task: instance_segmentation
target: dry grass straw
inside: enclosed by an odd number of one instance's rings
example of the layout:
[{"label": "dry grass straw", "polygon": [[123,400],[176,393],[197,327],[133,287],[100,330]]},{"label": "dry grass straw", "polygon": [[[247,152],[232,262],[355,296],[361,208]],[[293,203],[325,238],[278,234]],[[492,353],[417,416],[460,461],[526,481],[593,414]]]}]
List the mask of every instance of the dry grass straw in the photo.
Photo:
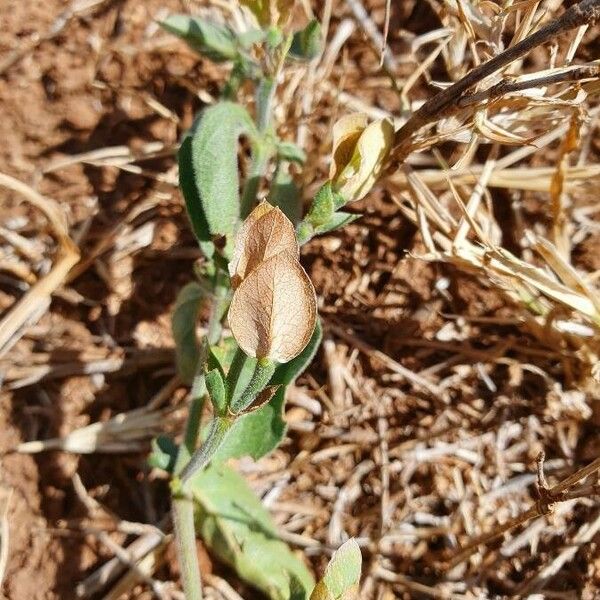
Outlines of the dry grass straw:
[{"label": "dry grass straw", "polygon": [[[515,35],[514,44],[491,60],[478,65],[476,60],[472,71],[421,108],[397,133],[402,156],[410,154],[412,148],[423,150],[441,140],[440,136],[417,133],[428,121],[433,123],[437,109],[436,130],[448,132],[442,139],[462,143],[466,151],[450,167],[436,154],[442,167],[437,170],[415,171],[405,164],[391,180],[401,192],[394,199],[405,216],[419,228],[428,251],[423,259],[444,262],[474,273],[509,299],[515,307],[520,307],[528,330],[547,346],[569,348],[579,366],[586,365],[583,377],[591,375],[598,361],[598,328],[600,324],[599,290],[571,264],[572,208],[593,193],[589,187],[600,180],[599,164],[586,164],[585,157],[572,165],[582,147],[583,139],[592,135],[597,117],[598,64],[552,66],[540,72],[517,76],[509,74],[522,52],[510,52],[518,48],[531,49],[541,39],[549,39],[542,33],[580,27],[566,50],[565,63],[571,61],[587,25],[568,13],[534,33],[532,7],[504,11],[489,17],[472,6],[469,36],[475,36],[478,28],[485,34],[506,28],[506,20],[514,17],[522,26]],[[545,192],[550,196],[550,231],[523,230],[520,242],[534,261],[521,259],[502,247],[502,228],[491,209],[489,187]],[[559,137],[563,137],[556,166],[528,168],[510,166],[530,154],[541,153]],[[483,144],[493,144],[487,162],[475,164],[473,150]],[[497,160],[500,147],[514,145],[524,147]],[[600,9],[595,3],[588,2],[587,18],[593,21]],[[458,14],[445,19],[463,21],[467,15],[457,2]],[[557,85],[570,78],[580,81],[575,85]],[[506,73],[490,66],[495,61]],[[474,85],[480,85],[483,90],[470,92]],[[576,15],[585,14],[584,7]]]},{"label": "dry grass straw", "polygon": [[28,324],[35,323],[45,312],[49,306],[51,295],[63,282],[71,269],[79,260],[79,250],[70,238],[64,214],[57,203],[41,195],[33,189],[20,181],[8,175],[0,173],[0,185],[24,196],[30,203],[44,214],[58,242],[57,258],[50,271],[36,282],[0,321],[0,357],[7,353],[23,333],[23,327]]}]

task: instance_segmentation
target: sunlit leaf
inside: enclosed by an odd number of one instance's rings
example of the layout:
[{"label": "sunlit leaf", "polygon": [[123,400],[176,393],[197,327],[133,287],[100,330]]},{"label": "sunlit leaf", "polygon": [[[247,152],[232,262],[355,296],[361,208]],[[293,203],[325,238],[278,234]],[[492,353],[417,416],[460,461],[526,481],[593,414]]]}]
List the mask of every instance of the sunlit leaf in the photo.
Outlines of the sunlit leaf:
[{"label": "sunlit leaf", "polygon": [[[294,592],[296,598],[307,598],[315,583],[303,562],[292,553],[285,543],[278,539],[277,530],[269,514],[241,475],[223,465],[212,465],[191,480],[191,489],[198,506],[197,529],[210,550],[218,557],[233,568],[241,578],[261,591],[271,600],[289,600]],[[298,595],[299,586],[304,595]]]},{"label": "sunlit leaf", "polygon": [[313,19],[307,25],[304,29],[294,33],[291,46],[288,54],[293,58],[299,60],[310,60],[314,58],[321,52],[322,46],[322,40],[321,27],[318,21]]},{"label": "sunlit leaf", "polygon": [[360,548],[354,539],[350,539],[339,548],[333,555],[327,567],[324,575],[311,594],[310,600],[355,600],[358,596],[358,585],[360,580],[362,559]]},{"label": "sunlit leaf", "polygon": [[213,462],[222,462],[231,458],[237,458],[248,456],[256,460],[268,454],[276,448],[284,438],[286,430],[286,424],[283,418],[283,411],[285,390],[280,387],[268,403],[256,410],[237,417],[227,437],[213,457]]},{"label": "sunlit leaf", "polygon": [[258,358],[267,358],[276,362],[287,362],[299,354],[306,347],[314,329],[317,315],[315,291],[309,278],[294,254],[285,250],[259,264],[240,284],[234,293],[229,312],[229,324],[236,341],[247,355]]},{"label": "sunlit leaf", "polygon": [[224,382],[220,369],[216,368],[207,372],[205,376],[205,382],[208,394],[214,408],[216,414],[223,415],[226,413],[227,405],[227,400]]},{"label": "sunlit leaf", "polygon": [[306,161],[306,154],[302,148],[291,142],[282,141],[276,146],[278,158],[291,162],[302,164]]},{"label": "sunlit leaf", "polygon": [[216,62],[236,59],[238,53],[235,35],[228,27],[196,17],[180,14],[172,14],[160,23],[163,28],[184,40],[192,49]]},{"label": "sunlit leaf", "polygon": [[232,102],[222,102],[205,109],[183,141],[179,153],[179,163],[180,183],[194,231],[199,240],[208,240],[214,235],[226,235],[232,233],[239,219],[240,211],[238,166],[237,152],[238,138],[242,135],[256,136],[256,131],[252,119],[244,108]]},{"label": "sunlit leaf", "polygon": [[196,373],[199,356],[199,344],[196,334],[197,317],[203,301],[206,297],[206,291],[196,281],[186,285],[179,293],[171,319],[173,335],[175,341],[177,365],[182,380],[187,383],[191,383]]}]

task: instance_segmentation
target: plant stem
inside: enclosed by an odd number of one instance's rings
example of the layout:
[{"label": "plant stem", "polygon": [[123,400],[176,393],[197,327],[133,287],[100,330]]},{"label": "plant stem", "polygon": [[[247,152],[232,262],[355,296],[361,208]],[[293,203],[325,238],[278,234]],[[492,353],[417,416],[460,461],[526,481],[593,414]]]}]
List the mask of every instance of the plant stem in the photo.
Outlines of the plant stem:
[{"label": "plant stem", "polygon": [[[217,342],[221,332],[221,320],[227,304],[227,287],[220,282],[220,274],[216,273],[214,297],[209,318],[207,334],[201,346],[197,372],[191,391],[191,400],[184,435],[184,439],[177,456],[174,472],[176,476],[182,472],[190,461],[194,454],[201,422],[201,416],[206,390],[204,378],[204,365],[206,361],[209,345]],[[173,494],[172,501],[172,516],[183,588],[186,600],[202,600],[203,596],[199,565],[197,555],[194,516],[194,504],[191,498]]]},{"label": "plant stem", "polygon": [[172,519],[174,528],[183,588],[186,600],[202,600],[203,596],[199,565],[197,555],[194,516],[194,505],[192,499],[184,497],[173,497],[172,502]]},{"label": "plant stem", "polygon": [[259,83],[256,95],[256,119],[258,130],[261,135],[261,139],[257,140],[254,145],[252,151],[251,164],[243,190],[241,201],[241,219],[245,219],[253,209],[259,187],[260,181],[264,174],[270,158],[273,152],[272,145],[267,138],[267,134],[271,126],[272,107],[276,88],[276,79],[272,77],[264,77]]},{"label": "plant stem", "polygon": [[272,106],[276,89],[275,79],[271,77],[265,77],[260,82],[257,91],[257,96],[256,100],[257,104],[257,125],[260,132],[263,133],[267,131],[270,126],[271,118]]},{"label": "plant stem", "polygon": [[185,491],[190,478],[205,467],[210,461],[218,449],[225,438],[233,423],[232,419],[227,417],[214,417],[212,422],[210,431],[206,439],[198,451],[194,453],[192,457],[181,472],[180,477]]},{"label": "plant stem", "polygon": [[201,420],[202,409],[206,392],[206,387],[204,377],[204,368],[207,358],[209,346],[217,343],[221,332],[221,320],[227,304],[227,288],[219,280],[219,273],[216,274],[214,297],[208,322],[207,333],[202,342],[198,360],[197,371],[190,394],[191,398],[187,421],[185,426],[184,439],[177,456],[174,472],[175,475],[179,475],[193,455],[196,449]]},{"label": "plant stem", "polygon": [[255,143],[253,148],[250,167],[242,194],[240,210],[242,221],[249,215],[253,208],[255,203],[261,179],[263,176],[272,153],[271,146],[261,139]]}]

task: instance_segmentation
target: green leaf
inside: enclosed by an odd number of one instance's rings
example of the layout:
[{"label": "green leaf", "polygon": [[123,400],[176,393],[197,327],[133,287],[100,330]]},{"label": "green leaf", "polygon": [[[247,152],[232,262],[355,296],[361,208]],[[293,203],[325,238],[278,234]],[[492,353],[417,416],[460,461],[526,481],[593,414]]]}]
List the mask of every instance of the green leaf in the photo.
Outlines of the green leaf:
[{"label": "green leaf", "polygon": [[183,40],[195,51],[216,62],[221,62],[235,59],[238,55],[236,36],[228,27],[196,17],[192,17],[181,14],[172,14],[159,24],[165,29]]},{"label": "green leaf", "polygon": [[216,368],[206,373],[205,378],[205,383],[209,396],[214,408],[215,413],[222,416],[226,414],[227,410],[227,400],[224,381],[220,369]]},{"label": "green leaf", "polygon": [[256,460],[272,451],[281,443],[286,431],[286,424],[283,418],[283,411],[286,386],[292,383],[303,372],[314,357],[322,338],[322,327],[318,319],[316,326],[310,341],[301,354],[291,361],[278,366],[268,384],[281,386],[270,401],[265,405],[253,412],[238,417],[232,427],[230,433],[214,456],[213,461],[222,462],[228,459],[249,456]]},{"label": "green leaf", "polygon": [[283,410],[285,394],[284,387],[278,389],[272,399],[262,407],[252,412],[239,416],[232,426],[230,432],[213,457],[213,462],[223,462],[231,458],[238,458],[244,456],[249,456],[256,460],[267,454],[277,447],[285,435],[287,425],[283,419]]},{"label": "green leaf", "polygon": [[272,181],[268,200],[272,205],[280,208],[293,224],[297,224],[302,216],[302,201],[299,189],[296,185],[293,178],[289,173],[287,163],[280,162],[278,166]]},{"label": "green leaf", "polygon": [[147,459],[148,464],[152,467],[161,469],[170,473],[173,471],[177,457],[178,447],[171,438],[165,435],[161,435],[151,441],[151,446],[152,450]]},{"label": "green leaf", "polygon": [[221,339],[218,345],[210,346],[211,354],[216,363],[209,363],[209,368],[216,368],[217,363],[225,373],[228,371],[238,347],[235,339],[231,336]]},{"label": "green leaf", "polygon": [[303,149],[294,143],[293,142],[281,141],[276,146],[277,154],[279,159],[302,164],[306,161],[306,154]]},{"label": "green leaf", "polygon": [[290,600],[293,592],[296,600],[305,600],[315,584],[304,563],[292,553],[285,543],[278,539],[277,530],[268,512],[252,491],[242,476],[224,465],[212,465],[190,480],[190,489],[197,503],[197,530],[211,551],[220,559],[234,568],[241,578],[265,594],[270,600]]},{"label": "green leaf", "polygon": [[355,214],[339,211],[332,215],[330,221],[315,228],[315,235],[327,233],[341,228],[360,218],[361,214]]},{"label": "green leaf", "polygon": [[282,44],[284,40],[284,36],[282,31],[277,27],[272,26],[268,29],[266,33],[266,41],[268,49],[272,52],[276,49]]},{"label": "green leaf", "polygon": [[264,41],[267,35],[267,31],[260,29],[251,29],[238,35],[238,41],[241,47],[247,50],[251,49],[253,45]]},{"label": "green leaf", "polygon": [[173,334],[176,347],[176,360],[181,379],[188,384],[192,382],[196,373],[200,347],[196,334],[196,323],[201,306],[208,292],[197,282],[192,282],[183,287],[178,295],[171,320]]},{"label": "green leaf", "polygon": [[351,600],[357,597],[358,587],[360,579],[362,558],[360,549],[355,539],[350,539],[341,546],[333,555],[327,567],[324,575],[311,594],[310,600]]},{"label": "green leaf", "polygon": [[299,31],[294,34],[291,46],[289,52],[290,57],[299,60],[310,60],[314,58],[320,53],[322,45],[321,34],[321,26],[317,20],[312,20],[304,29]]},{"label": "green leaf", "polygon": [[204,110],[182,142],[179,153],[179,163],[180,183],[193,229],[197,238],[202,241],[210,240],[212,235],[225,235],[232,234],[239,220],[240,214],[239,184],[237,152],[238,148],[238,138],[242,135],[248,135],[252,138],[258,134],[249,114],[242,106],[227,101],[223,101]]}]

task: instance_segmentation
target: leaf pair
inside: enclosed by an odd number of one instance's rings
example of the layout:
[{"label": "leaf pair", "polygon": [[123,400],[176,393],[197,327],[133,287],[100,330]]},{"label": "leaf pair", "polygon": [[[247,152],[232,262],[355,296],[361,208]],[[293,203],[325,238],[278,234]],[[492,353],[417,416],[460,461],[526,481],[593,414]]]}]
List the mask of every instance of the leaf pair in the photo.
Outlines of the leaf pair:
[{"label": "leaf pair", "polygon": [[239,346],[248,356],[280,363],[288,362],[300,354],[307,345],[314,331],[317,317],[316,296],[311,281],[299,262],[299,248],[293,225],[282,211],[266,202],[261,202],[242,225],[236,237],[233,255],[228,267],[234,292],[228,316],[230,328]]}]

